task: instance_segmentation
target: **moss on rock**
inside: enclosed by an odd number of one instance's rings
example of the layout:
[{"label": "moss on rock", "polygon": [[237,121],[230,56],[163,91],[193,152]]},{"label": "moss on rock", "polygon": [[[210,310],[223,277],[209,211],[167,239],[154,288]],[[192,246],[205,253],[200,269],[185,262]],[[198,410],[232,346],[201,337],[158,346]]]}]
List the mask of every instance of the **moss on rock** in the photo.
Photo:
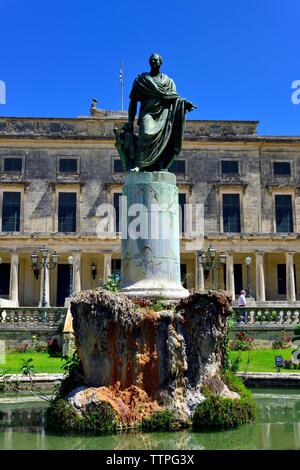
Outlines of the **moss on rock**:
[{"label": "moss on rock", "polygon": [[46,412],[45,423],[46,430],[59,433],[84,434],[99,434],[113,432],[117,431],[118,421],[117,417],[111,406],[105,403],[90,404],[82,414],[80,414],[70,405],[63,399],[58,399],[50,405]]},{"label": "moss on rock", "polygon": [[244,385],[241,380],[232,373],[227,372],[223,374],[222,379],[229,389],[238,393],[241,397],[236,399],[226,398],[217,395],[210,391],[206,388],[205,392],[206,398],[202,403],[198,405],[193,416],[193,427],[198,430],[219,429],[232,428],[251,421],[254,419],[256,411],[256,406],[251,393]]},{"label": "moss on rock", "polygon": [[157,431],[169,431],[176,430],[182,427],[179,422],[174,411],[167,409],[163,409],[154,413],[150,416],[142,420],[140,424],[141,429],[146,432]]}]

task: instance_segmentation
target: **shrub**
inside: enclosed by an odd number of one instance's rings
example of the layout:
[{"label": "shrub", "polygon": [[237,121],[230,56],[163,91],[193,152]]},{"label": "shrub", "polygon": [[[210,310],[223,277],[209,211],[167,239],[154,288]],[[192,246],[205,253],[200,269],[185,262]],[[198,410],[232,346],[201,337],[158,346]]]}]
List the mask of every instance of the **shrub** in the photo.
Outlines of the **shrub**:
[{"label": "shrub", "polygon": [[116,414],[112,408],[109,404],[105,402],[99,403],[90,403],[85,409],[79,422],[79,430],[80,432],[96,434],[101,433],[107,433],[116,431],[117,427],[118,421]]},{"label": "shrub", "polygon": [[200,430],[232,428],[250,421],[254,418],[256,410],[256,405],[252,398],[251,392],[246,388],[239,378],[229,372],[227,372],[222,374],[222,379],[231,390],[239,393],[241,399],[232,399],[221,397],[207,390],[205,400],[197,406],[193,418],[193,427]]},{"label": "shrub", "polygon": [[155,302],[155,303],[151,305],[151,309],[155,311],[156,312],[157,312],[161,311],[165,309],[165,306],[162,301],[159,301]]},{"label": "shrub", "polygon": [[291,337],[287,336],[284,330],[282,330],[281,333],[280,338],[272,342],[272,348],[275,349],[287,349],[291,347]]},{"label": "shrub", "polygon": [[50,357],[59,357],[61,354],[61,348],[58,342],[57,338],[53,338],[55,339],[48,339],[48,344],[47,349],[46,349]]},{"label": "shrub", "polygon": [[175,413],[171,410],[166,409],[155,412],[152,415],[148,417],[143,419],[141,423],[141,429],[144,431],[169,431],[174,430],[178,428],[178,422]]},{"label": "shrub", "polygon": [[23,343],[21,344],[16,347],[16,351],[19,352],[24,352],[28,351],[29,347],[29,344],[27,343]]},{"label": "shrub", "polygon": [[76,412],[65,400],[60,398],[49,406],[46,411],[45,418],[45,424],[46,428],[50,431],[55,431],[59,433],[64,433],[68,431],[74,431],[79,425],[79,417]]},{"label": "shrub", "polygon": [[120,291],[120,277],[119,273],[114,273],[109,276],[108,275],[108,280],[104,283],[103,288],[107,290],[112,292],[116,292]]},{"label": "shrub", "polygon": [[80,416],[73,407],[67,403],[64,399],[60,398],[51,404],[49,408],[47,409],[45,417],[45,425],[47,430],[64,434],[68,433],[77,434],[81,433],[86,434],[99,434],[113,432],[117,430],[118,421],[115,413],[109,404],[104,402],[98,403],[90,403]]},{"label": "shrub", "polygon": [[240,354],[236,356],[230,363],[228,370],[234,373],[236,373],[239,369],[240,364],[241,360],[241,358]]},{"label": "shrub", "polygon": [[227,330],[222,345],[222,363],[221,363],[223,371],[230,370],[232,366],[232,364],[229,358],[229,351],[232,347],[233,345],[231,341],[229,339],[230,333],[235,322],[235,312],[233,311],[231,315],[227,318]]},{"label": "shrub", "polygon": [[212,395],[208,397],[199,405],[197,407],[193,417],[193,427],[196,429],[209,429],[228,428],[232,428],[248,422],[253,419],[253,409],[252,404],[249,404],[245,398],[235,399],[224,398],[216,395]]},{"label": "shrub", "polygon": [[29,377],[35,373],[35,369],[32,358],[27,358],[29,359],[21,359],[20,365],[21,364],[20,368],[20,372],[22,372],[22,375],[29,376]]},{"label": "shrub", "polygon": [[237,334],[235,342],[234,341],[233,349],[238,350],[246,351],[248,350],[252,350],[253,345],[254,337],[249,337],[245,331],[242,331]]}]

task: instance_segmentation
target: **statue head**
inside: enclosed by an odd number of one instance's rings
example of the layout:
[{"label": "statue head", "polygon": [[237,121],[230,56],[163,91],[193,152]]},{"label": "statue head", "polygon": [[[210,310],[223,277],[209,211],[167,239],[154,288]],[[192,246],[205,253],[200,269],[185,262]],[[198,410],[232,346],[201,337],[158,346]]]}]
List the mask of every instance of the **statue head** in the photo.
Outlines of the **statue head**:
[{"label": "statue head", "polygon": [[159,66],[163,63],[162,56],[159,54],[155,52],[153,53],[152,53],[149,59],[149,63],[151,67],[154,66]]}]

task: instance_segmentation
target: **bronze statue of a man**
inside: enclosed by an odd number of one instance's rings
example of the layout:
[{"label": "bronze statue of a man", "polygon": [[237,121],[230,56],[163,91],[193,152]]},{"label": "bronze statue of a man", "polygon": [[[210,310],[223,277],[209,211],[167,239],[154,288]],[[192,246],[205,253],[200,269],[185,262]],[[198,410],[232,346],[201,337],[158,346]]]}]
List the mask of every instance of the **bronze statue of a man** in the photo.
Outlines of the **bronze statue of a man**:
[{"label": "bronze statue of a man", "polygon": [[[197,107],[190,102],[178,95],[174,81],[166,75],[160,72],[160,67],[162,63],[162,57],[154,52],[149,59],[150,71],[138,75],[134,81],[130,95],[130,101],[128,113],[128,123],[124,125],[120,133],[118,129],[114,129],[116,137],[116,146],[119,152],[124,170],[132,169],[148,171],[155,171],[168,169],[174,159],[181,151],[186,111],[191,111]],[[138,136],[134,134],[134,120],[136,115],[138,102],[140,102],[140,108],[138,120],[139,132]]]}]

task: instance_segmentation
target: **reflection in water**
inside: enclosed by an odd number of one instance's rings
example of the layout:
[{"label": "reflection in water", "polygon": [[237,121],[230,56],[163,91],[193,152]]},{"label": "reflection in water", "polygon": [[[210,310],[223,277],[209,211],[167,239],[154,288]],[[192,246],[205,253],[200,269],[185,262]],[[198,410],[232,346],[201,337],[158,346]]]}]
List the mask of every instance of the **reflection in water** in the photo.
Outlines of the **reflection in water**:
[{"label": "reflection in water", "polygon": [[296,390],[255,390],[255,398],[259,407],[259,411],[256,421],[233,430],[208,432],[192,432],[187,430],[173,433],[127,433],[94,437],[74,436],[61,436],[45,433],[44,428],[44,412],[47,405],[43,402],[15,404],[0,404],[0,430],[0,449],[38,449],[77,450],[92,449],[115,450],[163,450],[240,449],[300,449],[300,391]]}]

